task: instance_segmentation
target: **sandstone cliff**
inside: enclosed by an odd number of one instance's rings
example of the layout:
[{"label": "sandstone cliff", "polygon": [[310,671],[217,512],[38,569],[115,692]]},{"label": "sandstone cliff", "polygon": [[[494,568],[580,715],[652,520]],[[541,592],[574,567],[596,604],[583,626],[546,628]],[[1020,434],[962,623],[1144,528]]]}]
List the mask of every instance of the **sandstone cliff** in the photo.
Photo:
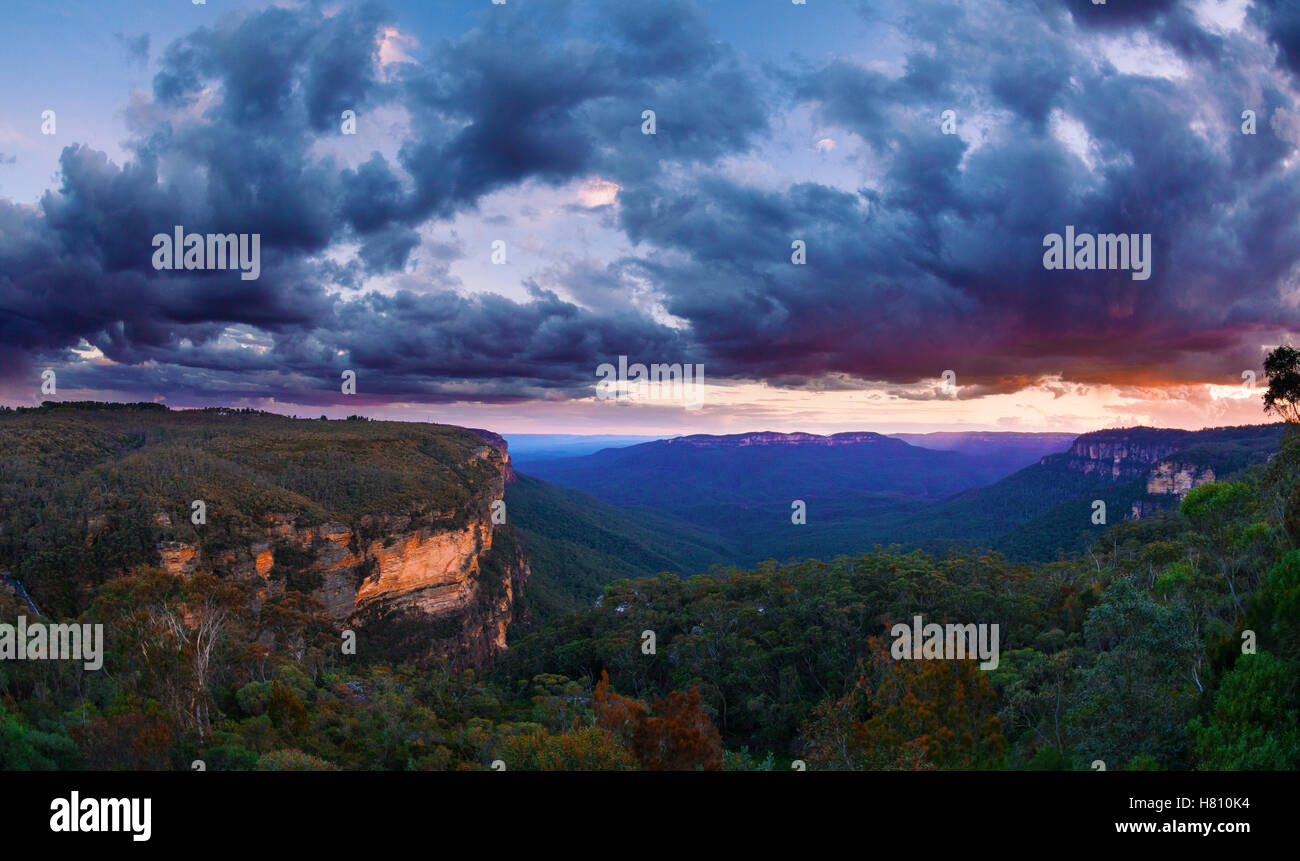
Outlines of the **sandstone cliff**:
[{"label": "sandstone cliff", "polygon": [[1191,488],[1216,481],[1214,468],[1208,466],[1202,467],[1192,463],[1178,463],[1170,460],[1156,464],[1147,474],[1146,493],[1154,495],[1172,495],[1180,498],[1186,495]]},{"label": "sandstone cliff", "polygon": [[1192,488],[1222,479],[1254,464],[1265,462],[1277,449],[1283,429],[1281,425],[1218,428],[1190,431],[1139,427],[1095,432],[1080,436],[1065,454],[1046,457],[1041,463],[1051,462],[1068,470],[1096,477],[1108,483],[1132,485],[1127,519],[1140,519],[1175,510],[1181,500]]},{"label": "sandstone cliff", "polygon": [[1191,433],[1179,431],[1156,431],[1146,428],[1135,428],[1121,431],[1105,431],[1087,434],[1079,437],[1065,454],[1064,460],[1067,468],[1087,474],[1094,474],[1112,481],[1126,481],[1143,476],[1151,464],[1174,453],[1185,445]]},{"label": "sandstone cliff", "polygon": [[[492,503],[503,498],[506,482],[513,478],[505,442],[498,437],[472,451],[471,463],[487,467],[487,481],[477,488],[467,507],[440,509],[432,506],[366,514],[351,523],[340,520],[304,524],[302,511],[267,512],[255,527],[242,529],[235,546],[217,550],[201,542],[167,541],[157,545],[162,566],[175,574],[190,574],[198,570],[218,571],[254,584],[258,602],[279,597],[290,587],[309,592],[340,627],[361,628],[361,642],[381,643],[389,653],[400,640],[400,658],[432,654],[474,665],[485,663],[506,647],[506,630],[515,617],[518,595],[530,571],[504,523],[493,523]],[[398,636],[384,627],[401,629]]]},{"label": "sandstone cliff", "polygon": [[[505,441],[493,433],[437,424],[297,419],[250,410],[170,410],[154,405],[70,404],[6,416],[1,441],[14,475],[0,483],[0,499],[21,500],[0,511],[1,565],[59,553],[57,570],[92,572],[58,586],[50,575],[36,578],[36,590],[70,616],[80,612],[96,581],[150,565],[184,576],[206,573],[246,586],[255,610],[293,590],[311,596],[338,630],[356,630],[358,647],[376,650],[393,661],[433,654],[481,665],[503,649],[528,569],[502,507],[506,484],[514,478]],[[79,535],[74,546],[54,538]]]}]

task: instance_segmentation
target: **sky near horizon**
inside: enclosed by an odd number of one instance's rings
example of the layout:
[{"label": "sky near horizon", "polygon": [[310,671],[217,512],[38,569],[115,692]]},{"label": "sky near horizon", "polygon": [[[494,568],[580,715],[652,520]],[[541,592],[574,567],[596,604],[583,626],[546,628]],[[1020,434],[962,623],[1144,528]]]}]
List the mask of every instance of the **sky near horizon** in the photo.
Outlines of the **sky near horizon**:
[{"label": "sky near horizon", "polygon": [[[231,404],[297,414],[439,421],[512,433],[680,434],[779,431],[1087,430],[1136,424],[1188,428],[1262,422],[1263,354],[1300,331],[1300,2],[1021,0],[998,2],[718,0],[208,3],[8,0],[1,8],[0,101],[0,404],[41,402],[42,372],[56,372],[56,399],[147,400],[182,407]],[[1150,235],[1149,279],[1125,269],[1045,269],[1044,237],[1077,233]],[[156,268],[156,235],[183,231],[260,236],[259,271]],[[688,399],[601,398],[599,365],[627,362],[703,365],[705,383]],[[343,372],[355,372],[356,394],[340,391]]]}]

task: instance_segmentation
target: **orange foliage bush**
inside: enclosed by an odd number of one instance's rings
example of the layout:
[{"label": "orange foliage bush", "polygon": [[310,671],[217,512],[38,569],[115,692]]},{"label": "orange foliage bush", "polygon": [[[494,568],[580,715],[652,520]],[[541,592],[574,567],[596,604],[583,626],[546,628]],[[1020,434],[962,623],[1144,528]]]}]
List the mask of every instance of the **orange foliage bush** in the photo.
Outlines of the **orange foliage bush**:
[{"label": "orange foliage bush", "polygon": [[808,746],[807,759],[817,766],[835,769],[952,769],[997,768],[1003,758],[1005,741],[996,715],[996,694],[973,660],[893,660],[879,640],[873,638],[871,666],[863,668],[856,685],[843,697],[820,704],[805,729]]},{"label": "orange foliage bush", "polygon": [[701,709],[699,691],[693,687],[685,694],[674,690],[665,698],[656,697],[650,705],[639,700],[623,697],[610,690],[608,672],[604,672],[593,694],[597,725],[618,735],[643,768],[651,770],[720,770],[722,766],[722,745],[720,735],[705,712]]}]

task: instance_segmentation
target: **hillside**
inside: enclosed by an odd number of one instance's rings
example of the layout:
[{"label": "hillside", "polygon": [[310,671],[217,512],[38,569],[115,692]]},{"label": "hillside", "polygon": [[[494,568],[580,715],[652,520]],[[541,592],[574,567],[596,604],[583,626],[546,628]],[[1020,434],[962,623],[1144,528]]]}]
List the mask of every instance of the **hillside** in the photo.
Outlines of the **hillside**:
[{"label": "hillside", "polygon": [[1002,476],[995,465],[954,452],[923,449],[876,433],[846,433],[827,436],[808,434],[750,433],[726,436],[692,435],[602,451],[582,457],[556,459],[532,465],[532,473],[546,481],[586,492],[617,505],[644,506],[686,515],[703,506],[783,503],[788,507],[790,500],[879,493],[938,500],[962,490],[986,484]]},{"label": "hillside", "polygon": [[510,517],[532,571],[523,600],[534,623],[540,623],[560,613],[591,605],[612,581],[669,572],[687,576],[708,571],[713,565],[728,564],[735,558],[735,550],[715,536],[648,509],[621,509],[582,493],[557,487],[521,473],[507,488],[505,497]]},{"label": "hillside", "polygon": [[[990,486],[968,491],[924,511],[922,515],[896,526],[903,542],[936,550],[955,545],[985,545],[1002,551],[1016,559],[1047,561],[1062,552],[1080,552],[1110,524],[1171,511],[1190,487],[1229,477],[1250,466],[1264,463],[1279,450],[1285,425],[1271,424],[1189,431],[1149,428],[1113,429],[1080,435],[1067,451],[1050,456]],[[1106,524],[1093,524],[1093,500],[1106,502]]]},{"label": "hillside", "polygon": [[[151,406],[68,405],[0,414],[1,619],[37,613],[18,584],[27,584],[43,618],[99,624],[108,630],[101,674],[75,661],[15,661],[0,665],[0,769],[188,770],[197,758],[210,770],[459,769],[584,769],[787,770],[797,758],[809,769],[1089,769],[1097,758],[1117,769],[1285,769],[1300,766],[1296,671],[1300,656],[1300,437],[1275,454],[1277,426],[1091,435],[998,483],[939,502],[878,492],[809,506],[810,524],[773,528],[760,505],[737,528],[755,538],[747,547],[646,508],[623,508],[513,472],[501,439],[486,431],[431,425],[298,419],[229,410],[178,412]],[[954,532],[983,528],[997,540],[1075,529],[1093,497],[1117,510],[1135,493],[1167,503],[1161,514],[1084,530],[1078,553],[1037,566],[945,541],[944,553],[865,549],[836,556],[827,549],[916,523],[944,525],[929,512],[949,510]],[[996,662],[895,660],[887,637],[916,614],[937,621],[999,626]],[[822,558],[739,567],[720,563],[795,538]],[[187,503],[196,492],[207,502],[207,523],[191,523]],[[357,650],[340,649],[341,626],[358,632]],[[494,523],[490,511],[503,493],[509,524]],[[1257,636],[1257,650],[1240,647],[1245,629]]]},{"label": "hillside", "polygon": [[378,644],[396,653],[433,651],[480,663],[505,646],[505,631],[516,613],[515,596],[529,572],[508,526],[496,525],[489,514],[511,474],[503,440],[486,432],[428,424],[297,419],[257,412],[219,409],[175,411],[153,404],[117,405],[66,403],[0,413],[0,566],[11,571],[45,613],[74,616],[88,607],[94,588],[113,576],[149,565],[180,575],[210,574],[245,586],[257,607],[306,594],[340,627],[357,625]]},{"label": "hillside", "polygon": [[[937,552],[961,546],[989,546],[1017,559],[1043,561],[1084,549],[1105,526],[1092,523],[1093,500],[1104,500],[1108,523],[1169,512],[1190,488],[1265,461],[1278,450],[1282,424],[1188,431],[1152,428],[1110,429],[1082,435],[969,433],[903,435],[908,441],[865,432],[832,435],[754,433],[729,436],[687,436],[532,464],[533,472],[548,482],[577,489],[616,506],[658,512],[665,535],[684,529],[713,536],[715,546],[728,548],[735,564],[753,564],[765,559],[828,558],[881,545],[921,548]],[[791,522],[793,500],[806,504],[806,523]]]}]

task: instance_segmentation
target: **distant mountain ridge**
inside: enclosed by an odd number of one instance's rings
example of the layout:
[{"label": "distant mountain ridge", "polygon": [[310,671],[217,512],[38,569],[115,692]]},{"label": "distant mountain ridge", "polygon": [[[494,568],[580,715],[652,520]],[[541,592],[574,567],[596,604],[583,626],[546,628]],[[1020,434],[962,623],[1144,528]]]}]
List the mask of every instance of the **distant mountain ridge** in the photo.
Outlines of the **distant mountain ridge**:
[{"label": "distant mountain ridge", "polygon": [[729,435],[716,435],[702,434],[674,437],[658,441],[669,445],[703,447],[731,447],[757,445],[814,445],[829,446],[868,443],[887,443],[893,440],[889,436],[872,432],[847,432],[830,435],[822,435],[800,432],[789,433],[764,431]]},{"label": "distant mountain ridge", "polygon": [[[1109,523],[1171,511],[1188,489],[1266,461],[1279,448],[1284,424],[1188,430],[1140,427],[1102,430],[1080,435],[960,432],[906,437],[860,432],[829,435],[767,432],[684,436],[535,465],[533,475],[626,508],[648,508],[714,534],[731,547],[739,565],[770,558],[829,557],[892,544],[941,552],[955,546],[985,546],[1022,559],[1051,559],[1059,551],[1080,550],[1106,527],[1091,523],[1094,499],[1106,502]],[[793,525],[790,515],[793,500],[805,502],[808,522]]]},{"label": "distant mountain ridge", "polygon": [[[757,432],[732,435],[690,435],[600,451],[582,457],[562,458],[531,464],[531,474],[541,479],[590,494],[616,505],[646,506],[692,518],[697,506],[783,502],[787,507],[793,498],[843,499],[883,493],[923,499],[942,499],[959,491],[988,484],[1012,470],[1001,465],[954,452],[925,449],[877,433],[861,432],[824,436],[802,433]],[[707,521],[717,512],[704,510],[701,514]]]},{"label": "distant mountain ridge", "polygon": [[534,461],[590,454],[605,448],[617,448],[655,440],[661,437],[652,435],[582,434],[525,434],[505,433],[503,437],[508,441],[512,459],[516,465],[527,471],[528,465]]}]

